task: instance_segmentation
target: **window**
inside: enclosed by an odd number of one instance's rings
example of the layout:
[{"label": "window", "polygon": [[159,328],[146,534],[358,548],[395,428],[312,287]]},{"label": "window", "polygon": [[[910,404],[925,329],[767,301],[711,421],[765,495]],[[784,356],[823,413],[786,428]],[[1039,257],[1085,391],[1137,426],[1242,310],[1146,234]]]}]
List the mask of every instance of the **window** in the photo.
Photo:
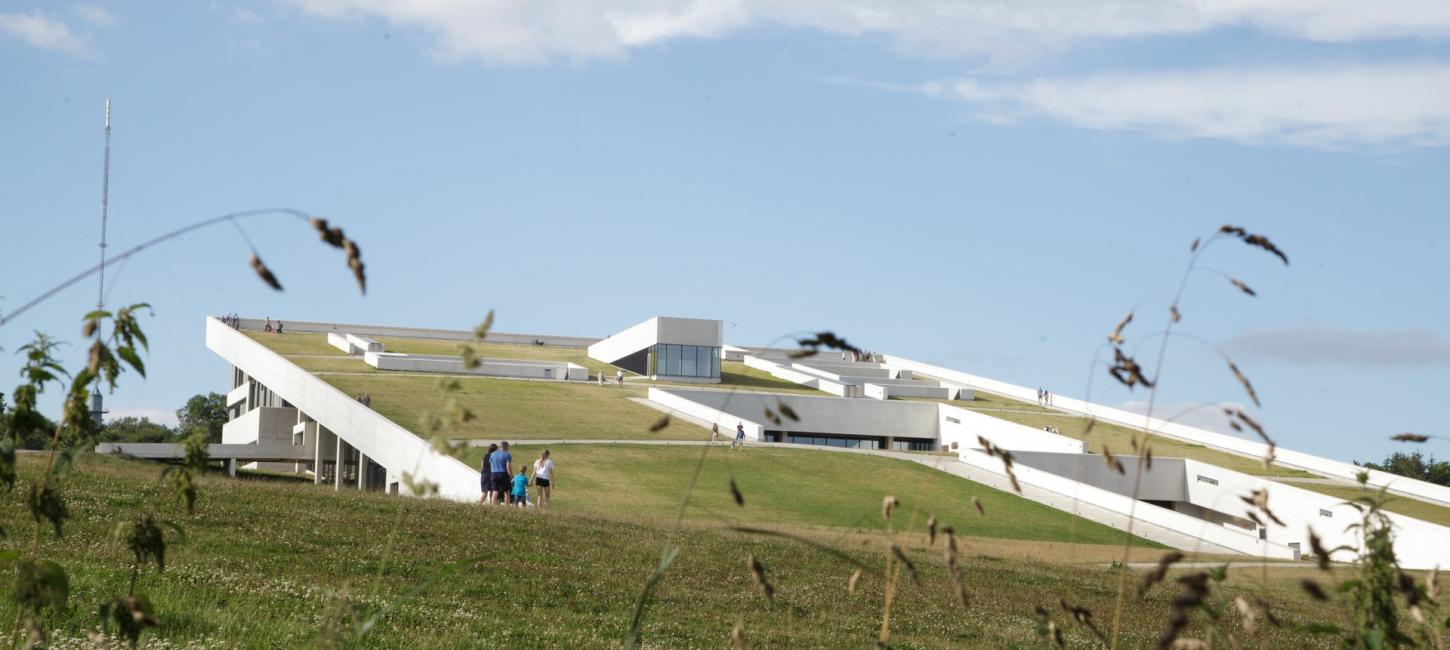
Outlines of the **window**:
[{"label": "window", "polygon": [[872,439],[866,439],[835,437],[794,435],[790,434],[787,441],[794,444],[801,444],[856,449],[879,449],[879,441]]},{"label": "window", "polygon": [[957,418],[949,416],[945,418],[948,423],[955,424],[960,424],[960,420]]},{"label": "window", "polygon": [[1215,486],[1219,484],[1218,480],[1213,478],[1202,475],[1197,475],[1197,481],[1203,483]]},{"label": "window", "polygon": [[892,440],[892,450],[901,451],[933,451],[935,446],[934,441],[912,440]]},{"label": "window", "polygon": [[1330,510],[1319,509],[1319,516],[1327,518],[1332,518],[1333,514]]},{"label": "window", "polygon": [[691,377],[696,376],[696,367],[697,363],[696,350],[696,346],[686,345],[681,347],[681,361],[680,370],[677,374],[680,376],[687,376]]},{"label": "window", "polygon": [[680,345],[659,343],[654,348],[653,374],[667,376],[716,378],[720,377],[719,358],[720,348],[711,346]]}]

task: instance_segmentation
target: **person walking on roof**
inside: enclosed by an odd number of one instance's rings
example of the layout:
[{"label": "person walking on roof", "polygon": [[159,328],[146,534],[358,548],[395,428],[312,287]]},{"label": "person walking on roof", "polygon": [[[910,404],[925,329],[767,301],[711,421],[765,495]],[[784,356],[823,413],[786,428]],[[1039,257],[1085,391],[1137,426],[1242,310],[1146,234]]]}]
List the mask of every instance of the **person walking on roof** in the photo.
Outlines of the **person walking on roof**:
[{"label": "person walking on roof", "polygon": [[513,468],[511,462],[512,458],[507,441],[501,441],[499,449],[489,457],[489,468],[492,476],[494,492],[498,503],[511,503],[509,491]]}]

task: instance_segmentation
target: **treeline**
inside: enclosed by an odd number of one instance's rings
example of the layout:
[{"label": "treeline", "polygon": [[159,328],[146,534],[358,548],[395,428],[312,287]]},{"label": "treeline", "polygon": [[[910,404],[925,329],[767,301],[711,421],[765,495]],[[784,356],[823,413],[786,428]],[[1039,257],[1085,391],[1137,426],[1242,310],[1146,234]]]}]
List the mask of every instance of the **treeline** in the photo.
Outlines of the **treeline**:
[{"label": "treeline", "polygon": [[[214,392],[194,395],[176,413],[179,424],[174,427],[152,421],[148,418],[132,416],[117,418],[104,423],[99,429],[98,442],[178,442],[181,437],[199,429],[206,432],[208,442],[221,442],[222,427],[226,420],[225,396]],[[23,449],[43,449],[48,447],[50,441],[40,432],[21,437],[16,442],[17,447]],[[13,411],[7,404],[4,395],[0,393],[0,431],[8,430]],[[54,426],[45,426],[41,430],[53,430]]]},{"label": "treeline", "polygon": [[1410,453],[1396,452],[1388,456],[1381,462],[1355,462],[1359,466],[1446,486],[1450,486],[1450,462],[1436,460],[1433,455],[1426,456],[1416,450]]}]

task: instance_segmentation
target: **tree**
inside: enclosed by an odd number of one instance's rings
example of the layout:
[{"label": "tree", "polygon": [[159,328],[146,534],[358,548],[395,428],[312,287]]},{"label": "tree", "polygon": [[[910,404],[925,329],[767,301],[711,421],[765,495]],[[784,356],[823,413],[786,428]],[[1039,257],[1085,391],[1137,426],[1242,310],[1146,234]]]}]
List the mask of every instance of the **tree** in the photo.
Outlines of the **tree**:
[{"label": "tree", "polygon": [[176,412],[179,423],[175,431],[180,435],[186,435],[197,429],[206,430],[207,442],[221,443],[223,425],[227,419],[225,396],[214,392],[203,394],[197,394],[188,399],[183,408]]},{"label": "tree", "polygon": [[1450,486],[1450,462],[1438,461],[1432,456],[1425,456],[1420,451],[1410,452],[1394,452],[1381,463],[1367,462],[1357,464],[1363,467],[1382,471],[1442,485]]},{"label": "tree", "polygon": [[[54,423],[43,415],[38,413],[33,413],[29,416],[36,421],[37,425],[34,429],[18,433],[12,443],[16,449],[37,450],[46,448],[50,438],[46,432],[55,428]],[[8,439],[13,422],[14,408],[7,406],[4,393],[0,393],[0,440]]]},{"label": "tree", "polygon": [[104,424],[100,433],[99,440],[105,442],[176,442],[176,431],[168,426],[150,421],[147,417],[124,417],[115,419]]}]

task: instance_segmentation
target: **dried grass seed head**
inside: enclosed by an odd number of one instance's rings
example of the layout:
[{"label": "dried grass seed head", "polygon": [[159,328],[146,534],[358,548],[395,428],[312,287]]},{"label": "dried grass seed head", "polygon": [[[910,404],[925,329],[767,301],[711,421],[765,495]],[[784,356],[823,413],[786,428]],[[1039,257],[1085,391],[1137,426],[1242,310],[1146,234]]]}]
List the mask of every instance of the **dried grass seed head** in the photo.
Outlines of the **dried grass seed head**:
[{"label": "dried grass seed head", "polygon": [[259,256],[253,253],[250,259],[250,264],[256,273],[263,282],[276,291],[283,291],[282,286],[270,269],[263,263]]}]

